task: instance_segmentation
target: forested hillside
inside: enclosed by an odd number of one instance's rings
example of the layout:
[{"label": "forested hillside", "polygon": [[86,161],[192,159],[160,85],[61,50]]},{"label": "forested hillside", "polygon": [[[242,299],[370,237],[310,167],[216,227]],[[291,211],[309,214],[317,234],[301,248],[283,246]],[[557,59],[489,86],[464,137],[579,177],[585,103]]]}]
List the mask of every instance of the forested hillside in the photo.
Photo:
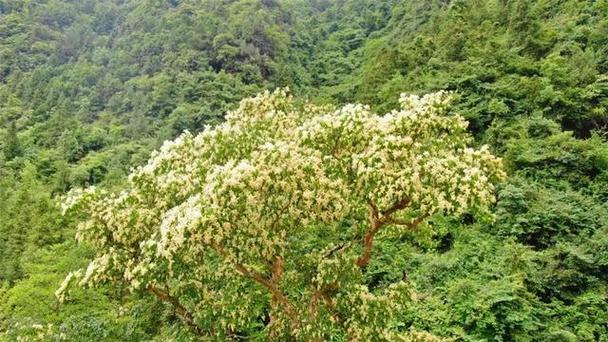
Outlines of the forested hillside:
[{"label": "forested hillside", "polygon": [[[68,273],[84,267],[102,251],[92,238],[79,245],[73,237],[88,215],[63,215],[60,204],[70,190],[94,186],[109,192],[138,189],[127,176],[167,140],[188,141],[202,132],[240,127],[239,116],[258,115],[251,108],[267,108],[300,113],[284,122],[260,121],[269,127],[241,125],[253,132],[246,140],[203,140],[228,151],[220,155],[206,152],[207,144],[183,153],[218,166],[227,157],[256,159],[252,145],[294,139],[298,150],[316,149],[340,160],[340,151],[363,153],[382,137],[399,136],[379,116],[419,110],[402,93],[420,95],[449,90],[454,98],[449,109],[438,99],[419,102],[456,122],[460,115],[469,122],[465,133],[456,123],[434,133],[455,135],[427,143],[444,148],[443,141],[482,150],[502,158],[507,177],[496,177],[495,203],[442,212],[431,211],[416,230],[380,232],[374,242],[372,259],[345,273],[362,287],[378,308],[392,312],[373,316],[413,341],[442,337],[465,341],[607,341],[608,335],[608,2],[567,0],[409,1],[385,0],[0,0],[0,340],[239,340],[298,339],[289,335],[276,335],[262,285],[226,281],[225,289],[245,291],[234,302],[217,297],[211,314],[199,307],[188,325],[179,307],[114,276],[90,286],[73,286],[65,296],[55,293]],[[355,216],[341,220],[337,227],[301,237],[298,247],[312,257],[290,266],[309,277],[315,253],[333,255],[351,241],[362,239]],[[368,130],[372,122],[383,127],[375,140],[359,131],[339,152],[325,148],[324,134],[309,115],[318,114],[333,121],[347,120],[335,113],[346,113]],[[353,330],[319,325],[320,340],[354,340]],[[294,101],[280,91],[256,106],[238,101],[275,88],[289,89]],[[409,294],[397,308],[390,306],[395,283],[404,284]],[[306,291],[303,279],[293,277],[292,300]],[[333,164],[330,169],[348,182],[354,177]],[[338,307],[332,322],[351,314],[348,307]],[[347,103],[366,103],[370,109],[353,109]],[[178,294],[193,301],[189,288]],[[163,275],[168,287],[179,281]],[[369,197],[380,196],[381,190],[370,190]],[[324,187],[327,195],[340,187]],[[401,156],[399,148],[386,155]],[[324,251],[319,245],[337,243]],[[179,271],[188,275],[190,264]],[[396,147],[388,137],[385,146]],[[157,196],[170,196],[158,189]]]}]

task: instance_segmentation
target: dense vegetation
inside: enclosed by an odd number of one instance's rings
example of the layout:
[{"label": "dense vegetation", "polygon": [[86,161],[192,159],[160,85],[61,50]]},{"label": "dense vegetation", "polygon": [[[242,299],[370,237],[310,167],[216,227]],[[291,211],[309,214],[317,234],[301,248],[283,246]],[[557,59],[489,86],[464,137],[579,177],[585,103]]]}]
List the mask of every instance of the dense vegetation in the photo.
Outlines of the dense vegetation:
[{"label": "dense vegetation", "polygon": [[[186,130],[194,132],[223,121],[225,111],[236,108],[239,100],[264,90],[288,85],[296,96],[321,104],[368,103],[379,113],[398,108],[399,93],[426,93],[438,90],[453,90],[458,98],[450,111],[465,116],[478,145],[486,144],[505,161],[509,178],[498,186],[493,223],[466,214],[458,218],[437,216],[415,233],[381,235],[374,244],[375,257],[361,274],[362,282],[374,293],[382,293],[390,284],[403,279],[416,295],[399,314],[398,330],[415,329],[464,340],[492,340],[591,341],[608,339],[608,35],[608,1],[517,1],[263,0],[0,0],[0,339],[14,340],[19,336],[83,340],[190,339],[196,333],[182,324],[174,307],[118,282],[91,289],[74,289],[61,306],[54,294],[68,272],[85,266],[94,253],[90,246],[74,244],[75,218],[62,216],[56,200],[71,189],[93,185],[112,191],[124,187],[130,168],[144,164],[152,150]],[[266,339],[262,321],[235,332],[232,338]]]},{"label": "dense vegetation", "polygon": [[372,294],[362,276],[376,253],[373,242],[386,234],[399,235],[413,232],[436,216],[460,215],[473,212],[482,218],[495,199],[493,184],[505,178],[502,160],[490,154],[487,145],[477,150],[469,146],[468,124],[461,116],[445,116],[451,97],[446,93],[402,96],[400,110],[379,116],[362,105],[348,105],[337,110],[308,103],[300,106],[283,89],[241,101],[239,108],[228,113],[224,123],[193,136],[189,132],[164,144],[148,163],[129,174],[129,184],[118,194],[92,187],[71,190],[62,203],[64,213],[81,218],[76,237],[94,248],[95,256],[85,270],[71,272],[55,295],[64,302],[69,286],[76,281],[81,286],[109,283],[125,283],[134,291],[147,291],[174,306],[181,320],[198,333],[214,339],[227,339],[243,331],[263,331],[272,340],[412,340],[421,332],[400,330],[401,315],[414,292],[403,278]]}]

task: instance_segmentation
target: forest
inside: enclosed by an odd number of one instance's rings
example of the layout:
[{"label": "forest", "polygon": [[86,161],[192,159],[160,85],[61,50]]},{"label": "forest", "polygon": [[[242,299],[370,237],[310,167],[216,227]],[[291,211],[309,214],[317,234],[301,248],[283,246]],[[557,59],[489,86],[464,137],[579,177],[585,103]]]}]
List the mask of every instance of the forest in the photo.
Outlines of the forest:
[{"label": "forest", "polygon": [[608,341],[608,0],[0,0],[0,341]]}]

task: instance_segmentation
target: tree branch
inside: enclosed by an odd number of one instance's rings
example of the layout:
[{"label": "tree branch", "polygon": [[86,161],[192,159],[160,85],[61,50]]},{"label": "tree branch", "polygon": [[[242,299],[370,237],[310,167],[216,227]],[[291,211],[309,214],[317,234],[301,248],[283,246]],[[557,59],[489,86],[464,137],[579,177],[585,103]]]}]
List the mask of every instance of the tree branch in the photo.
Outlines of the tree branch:
[{"label": "tree branch", "polygon": [[395,203],[391,207],[386,210],[382,211],[382,215],[383,217],[387,217],[399,210],[407,208],[409,206],[410,202],[409,198],[406,197]]},{"label": "tree branch", "polygon": [[[276,257],[275,261],[270,265],[271,273],[271,278],[270,282],[278,291],[278,285],[282,276],[284,268],[284,262],[282,257]],[[271,300],[271,309],[276,310],[279,304],[285,305],[285,302],[282,302],[277,292],[281,292],[271,290],[272,295]],[[275,340],[277,337],[277,331],[275,326],[277,317],[276,319],[271,310],[270,317],[270,334],[271,340]]]},{"label": "tree branch", "polygon": [[407,222],[402,220],[392,218],[392,215],[399,210],[407,208],[410,204],[410,199],[406,197],[395,203],[389,208],[381,212],[374,203],[370,201],[368,203],[370,227],[363,239],[363,250],[361,255],[356,262],[358,267],[363,268],[367,266],[371,257],[374,237],[385,224],[396,224],[408,226],[411,229],[415,229],[428,215],[426,214],[422,215],[411,222]]},{"label": "tree branch", "polygon": [[[314,289],[312,294],[309,308],[311,317],[314,319],[316,319],[318,312],[319,301],[322,299],[326,302],[330,300],[328,296],[327,291],[339,289],[338,288],[337,284],[333,283],[324,285],[317,289]],[[333,308],[327,307],[331,310]],[[332,315],[334,314],[332,311]]]},{"label": "tree branch", "polygon": [[405,226],[412,230],[416,229],[421,222],[430,215],[424,214],[411,221],[401,220],[403,219],[390,218],[386,220],[386,224],[391,224]]},{"label": "tree branch", "polygon": [[167,292],[162,290],[151,284],[148,284],[147,290],[154,295],[159,299],[172,305],[173,306],[178,317],[197,334],[201,335],[202,333],[199,326],[195,322],[192,313],[185,308],[179,301],[178,299],[172,296]]},{"label": "tree branch", "polygon": [[358,267],[363,268],[368,264],[371,257],[371,253],[373,245],[373,240],[375,235],[380,229],[384,223],[382,221],[378,216],[378,208],[370,201],[368,204],[369,211],[370,229],[366,233],[363,240],[363,249],[362,253],[358,259],[356,263]]},{"label": "tree branch", "polygon": [[[272,296],[272,301],[281,304],[284,308],[287,315],[292,322],[293,327],[298,329],[301,324],[296,308],[283,293],[278,286],[278,281],[283,271],[282,258],[277,256],[277,260],[271,270],[273,274],[271,279],[269,279],[257,272],[251,271],[241,264],[237,262],[232,262],[235,268],[241,275],[254,281],[268,289]],[[229,259],[228,255],[220,245],[214,243],[210,243],[210,246],[225,259]]]},{"label": "tree branch", "polygon": [[324,260],[332,257],[339,252],[341,253],[346,250],[350,248],[356,243],[357,240],[358,239],[354,238],[347,242],[342,242],[338,244],[324,253],[323,256]]},{"label": "tree branch", "polygon": [[332,316],[338,323],[343,324],[347,321],[343,318],[343,316],[342,318],[338,312],[334,302],[324,293],[323,292],[322,297],[326,306],[329,310]]}]

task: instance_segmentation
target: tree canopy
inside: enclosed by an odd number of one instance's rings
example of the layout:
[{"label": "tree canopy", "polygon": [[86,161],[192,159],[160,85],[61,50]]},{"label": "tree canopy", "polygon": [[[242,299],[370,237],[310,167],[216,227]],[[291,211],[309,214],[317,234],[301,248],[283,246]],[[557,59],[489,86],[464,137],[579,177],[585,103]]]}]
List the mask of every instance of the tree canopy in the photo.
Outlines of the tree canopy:
[{"label": "tree canopy", "polygon": [[[234,184],[237,209],[257,190],[316,189],[309,203],[295,201],[303,196],[259,198],[266,207],[294,200],[293,208],[311,215],[321,192],[335,197],[322,212],[333,217],[308,216],[306,226],[290,211],[280,227],[298,223],[299,231],[277,230],[267,251],[244,230],[241,240],[222,240],[228,257],[242,249],[242,265],[270,280],[274,255],[284,257],[280,287],[303,322],[317,322],[309,317],[311,292],[326,283],[315,283],[315,275],[343,277],[345,288],[327,290],[329,298],[346,303],[339,293],[369,293],[335,309],[356,325],[364,318],[352,308],[369,307],[367,319],[393,333],[424,333],[466,341],[595,341],[608,339],[608,145],[607,140],[608,2],[569,0],[514,1],[277,0],[0,0],[0,340],[178,340],[195,340],[206,334],[220,340],[266,340],[273,325],[279,338],[292,331],[284,306],[273,308],[270,289],[244,276],[209,246],[201,247],[205,262],[187,258],[191,227],[185,227],[182,245],[166,219],[182,220],[187,203],[209,210],[201,215],[209,224],[196,226],[223,232],[218,220],[238,220],[238,229],[252,229],[236,209],[219,216],[208,201],[227,201],[222,183],[235,171],[234,179],[258,179],[263,168],[279,171],[281,164],[261,161],[289,158],[303,167],[280,172],[303,175],[313,182],[274,182],[271,189]],[[507,178],[488,189],[497,202],[461,203],[449,194],[452,164],[444,160],[430,175],[417,170],[438,155],[423,155],[425,149],[448,152],[447,143],[462,144],[457,161],[470,151],[501,157]],[[385,125],[427,94],[452,102],[434,109],[449,127],[432,131],[422,147]],[[368,261],[363,244],[371,221],[366,195],[380,214],[417,185],[419,199],[412,199],[373,235]],[[277,120],[248,115],[268,111],[253,109],[256,100],[246,100],[252,108],[239,108],[239,101],[271,89],[290,87],[292,96],[275,92],[261,97],[280,101]],[[312,328],[324,337],[348,338],[348,326],[323,320],[331,315],[324,298],[318,298],[317,319],[327,325]],[[184,284],[196,274],[196,265],[209,265],[231,285],[210,287],[202,296],[195,282]],[[89,220],[86,203],[104,203],[103,221],[115,212],[120,220],[83,231],[78,225]],[[85,287],[73,287],[60,306],[54,294],[67,274],[82,269],[69,283],[81,282],[91,261],[95,259]],[[66,216],[58,205],[70,190],[95,186]],[[166,149],[189,159],[170,158],[145,169],[152,150],[156,161]],[[378,308],[404,302],[390,317],[374,316]],[[170,267],[185,279],[175,284],[159,271]],[[120,259],[108,259],[108,273],[98,268],[112,246]],[[414,220],[435,207],[413,230],[395,223]],[[207,310],[196,307],[196,296],[217,300]],[[241,298],[251,304],[248,312],[232,318]],[[266,212],[245,211],[266,228]],[[190,198],[213,182],[212,197]],[[156,264],[144,275],[134,269],[147,261]],[[426,193],[431,178],[442,192]],[[190,312],[198,332],[182,320]],[[239,322],[238,328],[219,329],[230,322]],[[259,260],[262,252],[271,258],[270,264]],[[146,288],[155,283],[156,297]],[[404,120],[402,130],[415,129]],[[235,126],[249,127],[237,135]],[[420,95],[406,99],[400,93]]]},{"label": "tree canopy", "polygon": [[[385,229],[414,229],[432,215],[485,212],[494,200],[494,182],[504,178],[500,159],[491,155],[486,147],[476,150],[467,145],[472,141],[466,130],[467,124],[460,116],[445,116],[450,97],[445,93],[428,94],[422,97],[401,95],[401,109],[381,116],[362,105],[349,105],[334,111],[306,103],[297,104],[283,89],[241,101],[239,108],[226,115],[226,121],[195,136],[187,133],[161,147],[146,164],[132,172],[126,190],[112,194],[93,188],[72,191],[64,201],[64,210],[85,217],[77,232],[78,238],[94,246],[97,255],[84,272],[71,273],[56,294],[61,299],[68,283],[81,276],[78,284],[85,285],[108,281],[125,282],[134,290],[145,289],[178,308],[181,318],[196,330],[217,337],[245,330],[269,317],[265,331],[273,338],[330,339],[338,332],[356,340],[408,338],[401,331],[391,328],[400,305],[407,305],[408,285],[402,281],[390,285],[384,293],[374,294],[361,284],[359,271],[370,263],[375,236]],[[312,245],[302,249],[302,239]],[[351,241],[347,247],[344,240],[347,235]]]}]

